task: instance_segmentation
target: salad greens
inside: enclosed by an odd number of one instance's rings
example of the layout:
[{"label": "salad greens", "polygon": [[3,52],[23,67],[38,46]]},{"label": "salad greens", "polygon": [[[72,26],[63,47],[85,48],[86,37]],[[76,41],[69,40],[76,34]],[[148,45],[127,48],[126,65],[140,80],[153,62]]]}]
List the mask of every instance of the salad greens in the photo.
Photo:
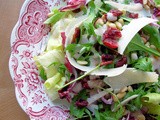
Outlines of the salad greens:
[{"label": "salad greens", "polygon": [[44,81],[44,85],[45,91],[51,100],[60,99],[66,99],[70,104],[69,109],[71,116],[67,119],[83,120],[81,119],[100,120],[152,120],[160,120],[160,80],[159,76],[160,72],[160,67],[155,65],[155,61],[159,62],[160,52],[160,28],[159,24],[160,12],[160,7],[159,0],[153,0],[155,1],[148,0],[146,3],[142,0],[126,0],[122,1],[118,0],[113,0],[109,1],[105,0],[67,0],[67,5],[57,9],[53,9],[50,14],[49,12],[48,19],[43,23],[51,26],[48,43],[44,52],[39,55],[34,57],[35,62],[39,71],[39,75]]}]

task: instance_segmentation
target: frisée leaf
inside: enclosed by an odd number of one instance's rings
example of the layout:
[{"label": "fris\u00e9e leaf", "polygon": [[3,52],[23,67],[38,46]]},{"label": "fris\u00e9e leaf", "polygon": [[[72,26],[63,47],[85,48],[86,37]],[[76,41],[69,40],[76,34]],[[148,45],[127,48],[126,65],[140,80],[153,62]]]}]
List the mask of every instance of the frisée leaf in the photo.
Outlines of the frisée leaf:
[{"label": "fris\u00e9e leaf", "polygon": [[142,98],[143,102],[143,105],[147,107],[149,111],[149,113],[153,114],[160,115],[160,104],[159,106],[160,102],[160,94],[156,93],[149,93],[147,94],[142,97],[143,99]]},{"label": "fris\u00e9e leaf", "polygon": [[146,58],[142,58],[138,59],[137,63],[135,63],[134,67],[143,71],[148,71],[152,72],[153,71],[152,68],[152,62],[150,58],[144,57]]}]

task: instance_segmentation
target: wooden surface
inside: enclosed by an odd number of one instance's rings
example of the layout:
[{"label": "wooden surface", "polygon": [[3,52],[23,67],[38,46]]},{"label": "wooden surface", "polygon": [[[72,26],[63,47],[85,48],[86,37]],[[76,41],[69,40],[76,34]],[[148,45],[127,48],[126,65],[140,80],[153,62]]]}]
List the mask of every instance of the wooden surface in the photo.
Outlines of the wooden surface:
[{"label": "wooden surface", "polygon": [[14,85],[11,79],[9,72],[8,66],[8,62],[10,54],[10,35],[12,30],[18,19],[20,9],[24,1],[25,0],[0,0],[0,120],[29,120],[28,116],[25,114],[18,104],[16,98],[15,99]]}]

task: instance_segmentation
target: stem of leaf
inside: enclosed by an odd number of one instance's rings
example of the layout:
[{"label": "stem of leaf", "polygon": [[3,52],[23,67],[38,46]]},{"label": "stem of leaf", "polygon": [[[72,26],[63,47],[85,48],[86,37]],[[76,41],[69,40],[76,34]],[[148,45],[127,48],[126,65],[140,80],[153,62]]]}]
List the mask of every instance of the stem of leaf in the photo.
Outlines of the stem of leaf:
[{"label": "stem of leaf", "polygon": [[59,89],[59,90],[73,83],[78,81],[79,80],[80,80],[91,73],[96,70],[101,66],[99,65],[97,66],[93,69],[91,71],[87,72],[81,76],[73,80],[66,84],[62,87]]}]

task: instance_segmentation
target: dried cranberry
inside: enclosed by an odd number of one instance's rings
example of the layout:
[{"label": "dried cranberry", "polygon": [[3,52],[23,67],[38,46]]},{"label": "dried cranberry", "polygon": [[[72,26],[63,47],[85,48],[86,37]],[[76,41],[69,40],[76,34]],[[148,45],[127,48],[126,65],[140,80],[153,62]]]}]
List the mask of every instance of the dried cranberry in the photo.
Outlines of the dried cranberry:
[{"label": "dried cranberry", "polygon": [[139,3],[143,4],[143,0],[134,0],[134,3]]},{"label": "dried cranberry", "polygon": [[160,15],[160,9],[156,8],[154,8],[153,12],[154,16],[159,17]]},{"label": "dried cranberry", "polygon": [[127,63],[127,57],[123,56],[118,62],[117,60],[116,67],[120,67]]},{"label": "dried cranberry", "polygon": [[84,80],[81,80],[82,87],[86,89],[91,89],[88,84],[89,76],[86,77],[82,79]]},{"label": "dried cranberry", "polygon": [[81,107],[86,107],[88,104],[89,103],[85,100],[80,100],[76,101],[75,105],[78,107],[83,108]]},{"label": "dried cranberry", "polygon": [[82,84],[82,87],[86,89],[91,89],[88,84],[87,82],[86,82]]},{"label": "dried cranberry", "polygon": [[101,58],[102,60],[102,62],[109,61],[114,59],[114,56],[109,54],[102,54]]},{"label": "dried cranberry", "polygon": [[103,40],[107,39],[108,38],[115,40],[119,39],[122,35],[119,29],[110,27],[104,32],[103,36]]},{"label": "dried cranberry", "polygon": [[124,13],[122,11],[118,10],[110,10],[109,12],[113,14],[113,15],[117,17],[122,15]]},{"label": "dried cranberry", "polygon": [[116,40],[110,38],[106,38],[108,39],[103,40],[103,44],[108,47],[114,49],[118,48],[118,44]]},{"label": "dried cranberry", "polygon": [[118,48],[118,44],[116,40],[120,38],[122,35],[119,29],[110,27],[104,32],[103,37],[103,44],[108,47],[114,49]]},{"label": "dried cranberry", "polygon": [[58,91],[59,97],[62,99],[66,98],[69,103],[71,101],[70,90],[69,92],[68,87],[66,87]]},{"label": "dried cranberry", "polygon": [[138,14],[136,13],[137,14],[133,13],[129,13],[128,17],[131,18],[135,19],[138,18]]}]

